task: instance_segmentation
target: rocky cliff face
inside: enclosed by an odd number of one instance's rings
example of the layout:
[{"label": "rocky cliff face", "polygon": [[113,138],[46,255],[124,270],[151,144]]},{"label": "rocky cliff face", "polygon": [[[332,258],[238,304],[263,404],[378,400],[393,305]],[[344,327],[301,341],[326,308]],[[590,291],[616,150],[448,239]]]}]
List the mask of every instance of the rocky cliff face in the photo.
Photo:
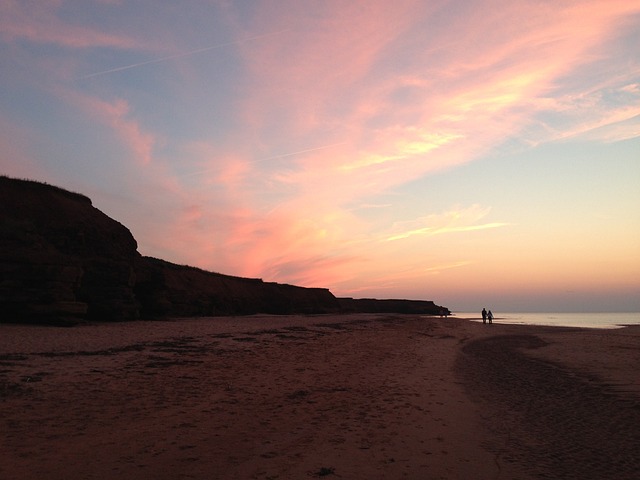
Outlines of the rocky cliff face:
[{"label": "rocky cliff face", "polygon": [[327,289],[300,287],[214,273],[139,255],[135,240],[128,229],[93,206],[89,198],[50,185],[0,176],[0,322],[28,322],[70,324],[81,320],[116,321],[174,316],[244,315],[258,313],[277,314],[355,312],[439,313],[442,308],[432,302],[338,299]]},{"label": "rocky cliff face", "polygon": [[327,313],[339,311],[340,307],[337,300],[329,290],[317,288],[306,288],[214,273],[187,266],[181,266],[149,257],[141,257],[136,264],[137,279],[135,293],[141,304],[143,317],[178,316],[244,315],[259,313],[275,314],[314,313]]},{"label": "rocky cliff face", "polygon": [[343,312],[380,313],[426,314],[429,315],[439,315],[446,316],[451,314],[448,308],[436,305],[433,301],[410,300],[402,299],[365,299],[339,298],[338,301]]},{"label": "rocky cliff face", "polygon": [[0,315],[7,321],[67,321],[79,318],[86,318],[91,320],[134,319],[138,317],[138,305],[133,292],[135,277],[133,262],[138,255],[136,242],[128,229],[92,206],[91,200],[85,196],[44,184],[0,177]]},{"label": "rocky cliff face", "polygon": [[218,274],[142,256],[137,251],[137,243],[127,228],[95,208],[88,197],[41,183],[0,177],[0,322],[72,323],[83,319],[101,321],[127,320],[171,316],[237,315],[259,313],[285,314],[335,312],[340,308],[336,298],[326,289],[313,289]]}]

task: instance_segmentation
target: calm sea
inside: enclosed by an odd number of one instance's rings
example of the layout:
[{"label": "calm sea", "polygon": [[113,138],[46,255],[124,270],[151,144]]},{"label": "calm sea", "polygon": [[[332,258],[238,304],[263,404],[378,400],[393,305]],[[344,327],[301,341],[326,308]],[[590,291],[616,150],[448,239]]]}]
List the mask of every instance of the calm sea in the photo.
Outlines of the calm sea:
[{"label": "calm sea", "polygon": [[[624,313],[512,313],[494,312],[494,323],[520,324],[531,325],[560,326],[595,328],[616,328],[625,325],[640,325],[640,312]],[[482,321],[480,312],[454,312],[454,315],[459,318],[468,318],[474,321]]]}]

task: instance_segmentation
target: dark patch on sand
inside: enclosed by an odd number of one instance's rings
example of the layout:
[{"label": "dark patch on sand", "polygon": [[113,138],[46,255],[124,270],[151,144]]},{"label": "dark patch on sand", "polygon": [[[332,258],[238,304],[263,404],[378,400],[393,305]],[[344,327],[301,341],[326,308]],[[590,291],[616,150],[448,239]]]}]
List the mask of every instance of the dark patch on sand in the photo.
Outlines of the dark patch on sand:
[{"label": "dark patch on sand", "polygon": [[480,405],[486,426],[496,436],[485,445],[496,454],[497,462],[512,462],[541,478],[586,479],[640,479],[640,403],[637,396],[621,393],[597,378],[526,354],[526,350],[544,347],[546,343],[538,337],[531,335],[510,335],[493,337],[472,341],[463,346],[456,363],[456,372],[463,380],[469,396]]}]

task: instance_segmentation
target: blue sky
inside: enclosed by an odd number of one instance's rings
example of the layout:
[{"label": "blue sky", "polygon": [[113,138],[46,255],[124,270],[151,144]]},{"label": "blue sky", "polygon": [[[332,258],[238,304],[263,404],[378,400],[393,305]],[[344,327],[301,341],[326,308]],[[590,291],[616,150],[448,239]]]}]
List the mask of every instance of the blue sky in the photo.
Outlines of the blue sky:
[{"label": "blue sky", "polygon": [[226,273],[300,285],[326,287],[339,296],[430,299],[460,312],[488,305],[495,311],[640,310],[640,2],[636,0],[539,2],[447,1],[302,2],[288,1],[5,1],[0,6],[0,173],[44,181],[89,195],[95,206],[131,229],[143,254]]}]

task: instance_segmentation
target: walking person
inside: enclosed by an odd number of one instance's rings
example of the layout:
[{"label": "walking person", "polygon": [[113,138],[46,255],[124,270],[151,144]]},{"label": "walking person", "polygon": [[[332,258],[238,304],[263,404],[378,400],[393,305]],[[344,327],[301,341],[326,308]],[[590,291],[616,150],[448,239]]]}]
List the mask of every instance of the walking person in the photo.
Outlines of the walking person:
[{"label": "walking person", "polygon": [[487,316],[489,324],[492,324],[493,316],[493,314],[491,310],[489,310],[487,314]]},{"label": "walking person", "polygon": [[483,324],[486,324],[487,318],[487,312],[485,308],[482,309],[482,314]]}]

